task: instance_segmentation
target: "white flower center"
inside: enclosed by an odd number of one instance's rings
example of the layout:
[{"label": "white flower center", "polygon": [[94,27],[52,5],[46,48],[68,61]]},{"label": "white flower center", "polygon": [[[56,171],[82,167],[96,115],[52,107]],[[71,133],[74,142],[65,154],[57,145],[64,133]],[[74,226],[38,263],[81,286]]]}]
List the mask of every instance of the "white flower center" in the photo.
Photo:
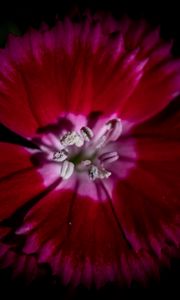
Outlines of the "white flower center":
[{"label": "white flower center", "polygon": [[[116,151],[108,151],[103,153],[99,153],[101,148],[105,149],[105,147],[108,143],[116,141],[120,136],[122,131],[122,127],[121,120],[116,118],[109,121],[103,126],[96,136],[91,128],[85,126],[80,129],[80,132],[74,131],[69,131],[62,135],[60,138],[61,149],[53,153],[53,159],[61,164],[60,169],[60,176],[65,180],[69,179],[75,171],[78,172],[87,172],[90,180],[103,179],[108,178],[112,173],[105,168],[106,164],[110,164],[115,161],[120,157]],[[77,151],[78,147],[80,149]]]}]

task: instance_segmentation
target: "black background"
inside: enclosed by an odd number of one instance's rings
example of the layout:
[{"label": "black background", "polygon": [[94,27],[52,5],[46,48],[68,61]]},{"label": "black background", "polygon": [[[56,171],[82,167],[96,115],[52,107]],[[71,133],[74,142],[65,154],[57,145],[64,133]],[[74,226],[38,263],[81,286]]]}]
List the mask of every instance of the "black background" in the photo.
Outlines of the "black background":
[{"label": "black background", "polygon": [[[171,1],[166,2],[154,1],[146,1],[141,2],[135,1],[119,1],[115,0],[107,1],[72,1],[59,0],[57,4],[52,1],[41,3],[37,1],[34,5],[31,1],[23,4],[12,3],[8,2],[1,7],[0,14],[0,46],[3,47],[5,45],[7,37],[9,31],[17,33],[24,33],[30,26],[38,28],[42,22],[46,22],[51,26],[55,25],[56,17],[64,17],[68,12],[73,11],[78,8],[82,13],[84,9],[89,8],[94,12],[100,10],[110,11],[115,17],[119,18],[123,15],[126,14],[135,19],[144,18],[154,25],[161,25],[161,34],[165,39],[174,38],[174,43],[173,52],[175,56],[180,56],[180,11],[178,3]],[[163,269],[161,271],[161,278],[160,282],[150,282],[149,288],[154,288],[169,289],[173,290],[179,287],[180,283],[180,262],[176,260],[173,260],[171,270]],[[120,291],[113,286],[109,286],[98,292],[93,289],[88,291],[82,288],[79,289],[76,299],[90,299],[95,297],[103,299],[107,297],[120,299]],[[5,291],[17,289],[24,290],[24,283],[22,282],[15,283],[11,281],[8,272],[0,271],[0,289]],[[29,289],[38,289],[44,291],[48,289],[52,289],[48,283],[49,278],[47,277]],[[64,290],[60,288],[56,289],[59,293],[64,293]],[[136,289],[140,287],[136,284],[134,284],[131,289]],[[1,128],[0,137],[3,136],[3,132]],[[9,134],[9,138],[11,138],[11,134]],[[23,297],[27,297],[25,293]]]}]

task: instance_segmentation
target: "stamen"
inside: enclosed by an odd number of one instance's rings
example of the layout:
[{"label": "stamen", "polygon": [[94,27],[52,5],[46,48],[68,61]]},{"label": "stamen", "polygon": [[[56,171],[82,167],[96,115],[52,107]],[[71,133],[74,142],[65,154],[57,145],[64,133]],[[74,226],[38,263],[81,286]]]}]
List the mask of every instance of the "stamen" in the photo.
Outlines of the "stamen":
[{"label": "stamen", "polygon": [[111,176],[111,172],[110,172],[103,168],[104,169],[100,169],[99,172],[99,178],[102,179],[109,178]]},{"label": "stamen", "polygon": [[103,163],[107,164],[111,163],[119,159],[119,157],[118,153],[114,151],[115,152],[109,152],[103,153],[103,154],[99,156],[99,161],[100,159],[101,164],[105,164]]},{"label": "stamen", "polygon": [[77,132],[77,136],[75,141],[75,145],[78,147],[82,147],[84,143],[83,139]]},{"label": "stamen", "polygon": [[65,180],[70,178],[72,175],[74,171],[74,165],[73,163],[66,160],[67,161],[64,161],[61,168],[60,175],[64,180],[65,178]]},{"label": "stamen", "polygon": [[122,132],[122,123],[120,119],[118,118],[114,119],[113,119],[107,122],[106,125],[109,129],[109,133],[108,140],[111,141],[116,141],[120,136]]},{"label": "stamen", "polygon": [[68,150],[67,149],[63,149],[60,151],[58,151],[53,154],[53,159],[57,161],[62,162],[67,159],[68,155]]},{"label": "stamen", "polygon": [[88,166],[92,164],[91,160],[85,160],[81,162],[84,166]]},{"label": "stamen", "polygon": [[77,145],[75,146],[80,147],[84,144],[84,142],[82,138],[77,132],[73,131],[69,132],[68,132],[64,134],[60,140],[61,144],[65,147],[73,145]]},{"label": "stamen", "polygon": [[92,165],[89,171],[89,176],[90,180],[94,180],[93,181],[98,178],[99,178],[99,172],[98,167],[97,167],[94,165]]},{"label": "stamen", "polygon": [[89,176],[90,180],[94,180],[93,181],[99,178],[99,179],[103,179],[108,178],[111,174],[112,173],[103,168],[101,169],[100,170],[97,166],[93,165],[92,165],[89,170]]},{"label": "stamen", "polygon": [[104,132],[97,142],[96,148],[99,149],[103,147],[105,143],[115,141],[118,139],[122,132],[122,124],[120,119],[116,118],[109,121],[105,124],[105,127],[103,131]]},{"label": "stamen", "polygon": [[102,147],[105,143],[107,139],[107,135],[105,133],[98,141],[97,145],[96,146],[97,149],[103,148]]},{"label": "stamen", "polygon": [[88,167],[93,163],[89,160],[85,160],[81,161],[79,164],[78,163],[76,167],[79,171],[83,171],[88,170]]},{"label": "stamen", "polygon": [[82,136],[84,140],[85,141],[89,142],[93,137],[94,135],[93,131],[88,127],[82,127],[80,131]]},{"label": "stamen", "polygon": [[[53,159],[57,161],[62,163],[60,166],[60,176],[65,180],[71,177],[74,171],[87,172],[89,175],[90,180],[103,179],[107,178],[112,174],[103,165],[109,164],[119,159],[119,154],[115,151],[111,151],[103,153],[99,157],[99,152],[97,149],[101,148],[109,142],[113,142],[117,140],[121,134],[122,130],[122,124],[120,119],[116,118],[109,121],[103,126],[95,138],[94,134],[90,127],[84,126],[80,129],[80,132],[74,131],[69,131],[62,135],[60,138],[61,147],[60,150],[53,153]],[[74,145],[81,148],[84,144],[84,142],[88,142],[93,140],[90,144],[88,149],[86,147],[80,151],[75,150],[74,147],[70,149],[69,146]],[[98,166],[93,163],[97,162]],[[66,159],[72,160],[70,161]],[[52,160],[52,153],[51,158]]]}]

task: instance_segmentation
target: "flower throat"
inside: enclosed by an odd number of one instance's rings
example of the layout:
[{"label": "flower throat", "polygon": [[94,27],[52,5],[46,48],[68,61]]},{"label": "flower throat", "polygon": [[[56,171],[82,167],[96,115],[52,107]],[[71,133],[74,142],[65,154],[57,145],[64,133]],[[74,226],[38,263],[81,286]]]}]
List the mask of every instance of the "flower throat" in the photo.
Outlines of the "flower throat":
[{"label": "flower throat", "polygon": [[53,160],[61,164],[60,176],[65,180],[69,179],[73,174],[75,172],[87,172],[90,180],[103,179],[108,179],[111,173],[108,169],[108,165],[117,160],[118,160],[119,156],[116,151],[106,151],[106,147],[109,143],[114,142],[120,137],[122,131],[122,127],[121,120],[116,118],[107,122],[100,130],[96,136],[90,127],[85,126],[81,128],[79,132],[75,131],[69,131],[64,133],[60,138],[60,149],[53,153]]}]

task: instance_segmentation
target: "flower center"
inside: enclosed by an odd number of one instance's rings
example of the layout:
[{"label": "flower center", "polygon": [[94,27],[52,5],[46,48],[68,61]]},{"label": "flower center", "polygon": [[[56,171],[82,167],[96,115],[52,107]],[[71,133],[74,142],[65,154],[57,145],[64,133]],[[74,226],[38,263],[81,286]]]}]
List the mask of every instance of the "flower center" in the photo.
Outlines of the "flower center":
[{"label": "flower center", "polygon": [[65,180],[70,178],[74,172],[87,172],[90,180],[105,179],[112,175],[108,169],[108,165],[117,160],[118,160],[119,156],[116,151],[101,151],[106,149],[106,145],[117,140],[121,134],[122,130],[122,125],[120,119],[116,118],[108,121],[101,129],[96,136],[92,129],[85,126],[81,128],[79,132],[75,131],[69,131],[64,133],[60,138],[60,143],[59,150],[53,153],[53,160],[60,164],[60,176]]}]

